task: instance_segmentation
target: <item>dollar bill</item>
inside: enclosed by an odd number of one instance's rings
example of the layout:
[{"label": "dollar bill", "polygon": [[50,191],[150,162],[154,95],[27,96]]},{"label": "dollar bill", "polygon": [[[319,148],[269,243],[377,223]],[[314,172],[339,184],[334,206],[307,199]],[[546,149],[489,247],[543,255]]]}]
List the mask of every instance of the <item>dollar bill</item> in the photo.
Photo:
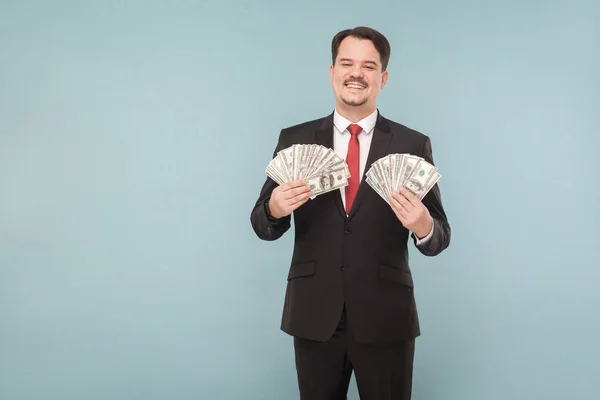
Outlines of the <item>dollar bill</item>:
[{"label": "dollar bill", "polygon": [[437,169],[432,165],[423,160],[419,160],[413,169],[408,179],[404,182],[403,187],[412,193],[417,197],[421,199],[424,195],[425,191],[428,187],[428,183]]},{"label": "dollar bill", "polygon": [[313,198],[321,194],[341,188],[348,185],[348,178],[343,167],[338,169],[323,170],[314,176],[307,178],[306,181],[311,189],[311,197]]},{"label": "dollar bill", "polygon": [[390,203],[390,198],[388,197],[383,189],[378,182],[377,178],[375,178],[372,170],[370,170],[366,175],[366,181],[389,205]]},{"label": "dollar bill", "polygon": [[436,167],[421,157],[410,154],[404,153],[402,154],[390,154],[381,158],[372,164],[366,174],[366,181],[373,189],[377,193],[388,203],[392,193],[402,187],[408,190],[421,200],[422,200],[439,180],[441,176]]},{"label": "dollar bill", "polygon": [[[268,165],[265,173],[279,185],[294,180],[302,179],[307,181],[312,191],[311,196],[312,200],[317,196],[348,185],[350,174],[347,163],[330,148],[315,144],[295,144],[278,152]],[[422,200],[439,180],[441,176],[436,167],[419,156],[405,153],[401,154],[390,154],[378,160],[371,165],[365,175],[366,182],[389,204],[392,193],[403,187]]]},{"label": "dollar bill", "polygon": [[270,178],[280,185],[290,181],[302,179],[307,181],[311,185],[312,191],[311,198],[348,185],[348,179],[350,175],[349,169],[345,161],[341,158],[330,148],[315,144],[295,144],[287,148],[280,150],[267,166],[265,172]]}]

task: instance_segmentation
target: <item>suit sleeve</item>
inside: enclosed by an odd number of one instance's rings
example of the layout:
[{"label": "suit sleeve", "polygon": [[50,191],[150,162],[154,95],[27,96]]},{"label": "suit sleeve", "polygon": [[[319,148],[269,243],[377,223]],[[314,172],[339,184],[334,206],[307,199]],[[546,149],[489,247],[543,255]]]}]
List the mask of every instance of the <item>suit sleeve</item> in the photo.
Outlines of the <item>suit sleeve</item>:
[{"label": "suit sleeve", "polygon": [[[433,219],[433,231],[430,238],[423,242],[417,245],[417,239],[414,233],[411,235],[418,250],[423,254],[427,256],[436,256],[448,247],[450,243],[451,231],[442,203],[440,190],[437,182],[422,200],[424,205],[428,210]],[[420,156],[428,162],[434,165],[431,142],[430,138],[426,136],[421,152]]]},{"label": "suit sleeve", "polygon": [[[252,210],[250,217],[251,224],[255,233],[260,239],[270,241],[278,239],[290,228],[291,215],[277,219],[270,215],[267,204],[270,198],[272,191],[279,185],[269,177],[267,177],[262,187],[258,198]],[[272,157],[276,156],[279,151],[285,148],[283,137],[285,132],[282,130],[279,136],[278,143]]]}]

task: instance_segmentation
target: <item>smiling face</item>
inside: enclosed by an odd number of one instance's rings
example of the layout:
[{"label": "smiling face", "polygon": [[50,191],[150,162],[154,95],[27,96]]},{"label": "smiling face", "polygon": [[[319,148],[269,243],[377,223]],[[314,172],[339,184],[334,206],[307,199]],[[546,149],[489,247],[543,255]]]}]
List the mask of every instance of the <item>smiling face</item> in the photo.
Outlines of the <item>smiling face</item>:
[{"label": "smiling face", "polygon": [[377,98],[380,91],[386,85],[388,74],[387,70],[382,72],[382,64],[380,55],[372,41],[348,36],[340,44],[335,62],[330,68],[330,79],[336,99],[336,107],[340,112],[350,114],[367,114],[375,111]]}]

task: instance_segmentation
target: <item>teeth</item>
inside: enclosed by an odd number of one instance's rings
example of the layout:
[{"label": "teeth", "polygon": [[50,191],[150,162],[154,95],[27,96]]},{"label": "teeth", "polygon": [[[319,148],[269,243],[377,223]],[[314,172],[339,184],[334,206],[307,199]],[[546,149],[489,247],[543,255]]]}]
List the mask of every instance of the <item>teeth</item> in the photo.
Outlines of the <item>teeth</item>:
[{"label": "teeth", "polygon": [[350,88],[360,89],[364,88],[364,86],[352,84],[350,84],[348,85],[346,86]]}]

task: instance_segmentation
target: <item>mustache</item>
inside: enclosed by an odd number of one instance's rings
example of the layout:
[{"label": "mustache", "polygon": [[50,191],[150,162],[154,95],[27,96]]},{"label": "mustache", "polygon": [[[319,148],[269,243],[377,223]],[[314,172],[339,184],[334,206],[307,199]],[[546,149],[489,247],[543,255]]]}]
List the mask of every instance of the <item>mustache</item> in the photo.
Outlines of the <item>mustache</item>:
[{"label": "mustache", "polygon": [[364,81],[360,79],[349,79],[344,82],[345,85],[349,84],[354,83],[360,84],[366,87],[368,87],[367,83]]}]

